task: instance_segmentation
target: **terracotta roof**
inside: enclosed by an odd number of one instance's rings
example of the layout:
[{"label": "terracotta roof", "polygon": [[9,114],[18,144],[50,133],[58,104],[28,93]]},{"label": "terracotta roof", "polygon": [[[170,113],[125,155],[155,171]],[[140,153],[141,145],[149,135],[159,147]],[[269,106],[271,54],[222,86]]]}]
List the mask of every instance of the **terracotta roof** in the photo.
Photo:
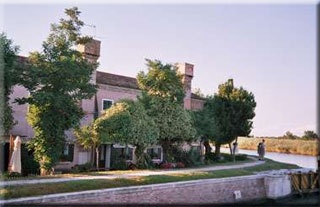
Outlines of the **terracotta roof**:
[{"label": "terracotta roof", "polygon": [[139,89],[136,78],[129,77],[125,76],[108,73],[97,71],[96,78],[97,85],[98,84],[103,84],[117,86],[122,87],[135,89]]}]

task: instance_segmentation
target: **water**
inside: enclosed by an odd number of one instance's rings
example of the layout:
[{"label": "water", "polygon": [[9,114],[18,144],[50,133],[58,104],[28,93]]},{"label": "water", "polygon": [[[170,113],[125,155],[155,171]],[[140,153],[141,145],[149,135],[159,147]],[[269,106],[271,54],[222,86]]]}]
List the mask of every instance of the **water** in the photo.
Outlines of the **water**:
[{"label": "water", "polygon": [[[317,160],[315,156],[311,156],[294,154],[290,154],[273,152],[266,152],[265,157],[272,160],[285,163],[294,164],[304,168],[310,168],[314,170],[318,169],[317,168]],[[256,151],[254,150],[247,150],[239,149],[239,153],[241,154],[254,155],[258,155]],[[221,151],[230,153],[230,150],[227,148],[221,148]]]}]

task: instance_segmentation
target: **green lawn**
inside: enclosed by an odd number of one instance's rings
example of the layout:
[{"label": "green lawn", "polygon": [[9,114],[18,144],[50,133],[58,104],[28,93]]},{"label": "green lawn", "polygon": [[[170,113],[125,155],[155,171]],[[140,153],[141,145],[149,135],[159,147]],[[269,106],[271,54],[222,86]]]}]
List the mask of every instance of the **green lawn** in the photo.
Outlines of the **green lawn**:
[{"label": "green lawn", "polygon": [[[132,186],[152,184],[173,182],[182,181],[202,179],[218,178],[251,175],[255,172],[270,170],[285,169],[295,169],[300,167],[294,165],[281,163],[270,160],[267,159],[265,164],[260,165],[252,167],[243,168],[237,169],[223,170],[219,170],[211,172],[178,173],[166,175],[139,176],[130,178],[104,179],[82,180],[57,183],[35,184],[30,184],[22,186],[8,186],[0,190],[0,197],[6,199],[25,197],[58,193],[72,192],[88,190]],[[94,173],[90,173],[90,175],[99,175],[104,174],[101,172]],[[117,173],[121,174],[121,170]],[[113,174],[116,172],[108,172]],[[136,170],[131,172],[137,172]]]}]

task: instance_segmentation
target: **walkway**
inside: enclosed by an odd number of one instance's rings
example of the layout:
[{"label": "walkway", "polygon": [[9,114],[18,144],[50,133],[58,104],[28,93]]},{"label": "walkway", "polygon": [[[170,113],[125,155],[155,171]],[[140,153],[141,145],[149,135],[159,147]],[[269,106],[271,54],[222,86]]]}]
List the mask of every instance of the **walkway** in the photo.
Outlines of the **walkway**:
[{"label": "walkway", "polygon": [[253,158],[252,159],[256,160],[253,162],[244,163],[240,164],[230,165],[214,166],[197,168],[187,169],[181,169],[159,170],[149,170],[139,171],[131,173],[126,174],[106,175],[100,175],[76,177],[64,178],[39,179],[28,180],[24,180],[4,181],[0,182],[0,187],[9,186],[23,185],[28,184],[53,183],[60,182],[64,182],[78,180],[102,179],[107,179],[126,178],[140,176],[159,175],[163,175],[179,173],[207,172],[214,171],[218,170],[233,169],[249,167],[260,165],[266,163],[263,161],[258,161],[257,159]]}]

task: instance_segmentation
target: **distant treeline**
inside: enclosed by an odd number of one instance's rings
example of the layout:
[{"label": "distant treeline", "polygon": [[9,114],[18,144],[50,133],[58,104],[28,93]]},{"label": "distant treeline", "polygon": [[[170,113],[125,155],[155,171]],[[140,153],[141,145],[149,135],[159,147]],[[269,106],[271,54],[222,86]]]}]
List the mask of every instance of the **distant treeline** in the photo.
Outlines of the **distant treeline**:
[{"label": "distant treeline", "polygon": [[286,139],[296,139],[311,140],[315,140],[319,138],[318,134],[311,130],[307,130],[306,132],[305,130],[303,136],[299,136],[295,135],[289,131],[286,132],[285,135],[277,137],[256,137],[259,138],[269,138]]},{"label": "distant treeline", "polygon": [[262,137],[256,138],[238,137],[238,145],[240,149],[256,150],[257,148],[258,143],[262,141],[262,139],[264,139],[266,144],[266,151],[269,152],[275,152],[288,153],[306,155],[316,156],[318,151],[318,144],[317,139],[303,138],[297,138],[275,137]]}]

